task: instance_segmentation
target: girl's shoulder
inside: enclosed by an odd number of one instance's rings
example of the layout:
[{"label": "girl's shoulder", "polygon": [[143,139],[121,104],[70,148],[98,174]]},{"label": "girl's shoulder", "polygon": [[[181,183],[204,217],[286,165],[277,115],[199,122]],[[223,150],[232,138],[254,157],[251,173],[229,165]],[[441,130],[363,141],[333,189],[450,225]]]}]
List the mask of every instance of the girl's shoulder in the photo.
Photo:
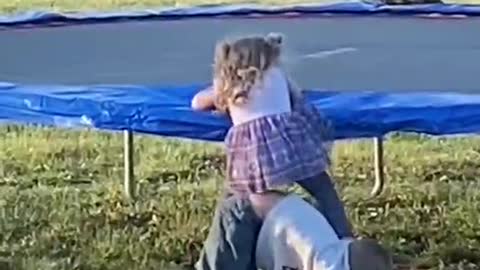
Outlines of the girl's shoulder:
[{"label": "girl's shoulder", "polygon": [[289,84],[288,85],[289,78],[287,74],[283,68],[277,66],[273,66],[266,70],[263,76],[263,81],[262,85],[265,87],[275,88],[277,91],[283,89],[288,90]]},{"label": "girl's shoulder", "polygon": [[272,66],[265,71],[264,74],[264,79],[277,79],[283,80],[287,78],[288,77],[286,72],[283,67],[276,65],[274,66]]}]

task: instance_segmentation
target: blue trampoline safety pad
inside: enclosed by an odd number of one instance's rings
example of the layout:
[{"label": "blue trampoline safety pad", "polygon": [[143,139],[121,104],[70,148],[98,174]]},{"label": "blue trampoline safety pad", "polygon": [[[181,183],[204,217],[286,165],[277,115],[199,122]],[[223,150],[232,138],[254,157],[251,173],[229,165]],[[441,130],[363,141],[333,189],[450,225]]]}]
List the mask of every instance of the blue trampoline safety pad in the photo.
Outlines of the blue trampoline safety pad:
[{"label": "blue trampoline safety pad", "polygon": [[[87,87],[59,86],[31,86],[2,83],[0,87],[0,120],[6,122],[30,123],[69,128],[82,127],[112,130],[130,130],[143,133],[212,141],[222,141],[230,125],[228,118],[208,112],[195,112],[190,109],[190,101],[193,95],[205,85],[182,87],[160,88],[150,88],[134,86],[91,86]],[[480,96],[467,94],[433,93],[364,92],[336,92],[315,90],[306,92],[307,99],[320,109],[334,123],[336,139],[357,138],[379,136],[395,131],[416,132],[437,135],[476,133],[480,132]]]},{"label": "blue trampoline safety pad", "polygon": [[212,6],[160,9],[128,12],[86,13],[29,12],[10,16],[0,16],[0,121],[7,123],[26,123],[71,128],[93,128],[109,130],[130,130],[143,133],[221,142],[231,124],[227,118],[208,112],[195,112],[190,109],[190,98],[211,79],[210,65],[215,41],[226,36],[250,31],[286,33],[287,39],[287,57],[294,76],[306,89],[307,100],[317,106],[334,123],[336,139],[374,137],[396,131],[415,132],[436,135],[470,134],[480,132],[480,48],[480,6],[443,4],[394,6],[356,1],[323,5],[261,6],[256,5]]}]

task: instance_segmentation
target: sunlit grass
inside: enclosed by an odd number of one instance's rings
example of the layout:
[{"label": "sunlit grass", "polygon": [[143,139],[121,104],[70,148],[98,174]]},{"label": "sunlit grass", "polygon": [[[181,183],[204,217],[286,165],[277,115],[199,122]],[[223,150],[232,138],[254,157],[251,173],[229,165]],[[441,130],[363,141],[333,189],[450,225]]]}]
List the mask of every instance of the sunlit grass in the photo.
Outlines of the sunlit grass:
[{"label": "sunlit grass", "polygon": [[[17,269],[158,269],[168,263],[191,266],[195,260],[207,231],[222,179],[223,158],[220,146],[205,143],[163,139],[149,136],[139,136],[136,140],[136,172],[139,196],[135,203],[129,203],[122,195],[122,134],[85,131],[67,131],[55,129],[24,128],[4,128],[0,133],[0,261]],[[440,269],[441,265],[446,265],[448,269],[479,269],[474,267],[468,268],[468,264],[480,264],[480,188],[480,139],[473,138],[453,139],[430,139],[417,136],[397,136],[388,140],[385,147],[388,184],[384,194],[376,200],[367,200],[373,181],[372,150],[370,141],[341,142],[334,153],[335,165],[333,170],[336,181],[356,229],[361,234],[378,238],[397,253],[412,257],[426,269]]]}]

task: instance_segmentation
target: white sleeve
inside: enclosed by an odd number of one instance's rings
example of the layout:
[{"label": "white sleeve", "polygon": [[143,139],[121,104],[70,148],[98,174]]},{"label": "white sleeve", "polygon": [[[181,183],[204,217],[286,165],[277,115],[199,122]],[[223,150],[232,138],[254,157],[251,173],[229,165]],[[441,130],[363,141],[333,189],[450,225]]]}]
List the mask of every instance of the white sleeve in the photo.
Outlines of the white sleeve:
[{"label": "white sleeve", "polygon": [[[258,269],[265,270],[301,270],[297,254],[286,241],[287,239],[286,235],[288,231],[280,228],[276,222],[265,222],[263,225],[258,238],[256,254],[256,261]],[[273,217],[271,221],[275,220]]]},{"label": "white sleeve", "polygon": [[347,270],[343,267],[348,247],[337,236],[333,229],[320,212],[302,199],[295,195],[290,195],[284,199],[274,207],[266,217],[258,238],[257,251],[257,263],[262,270]]}]

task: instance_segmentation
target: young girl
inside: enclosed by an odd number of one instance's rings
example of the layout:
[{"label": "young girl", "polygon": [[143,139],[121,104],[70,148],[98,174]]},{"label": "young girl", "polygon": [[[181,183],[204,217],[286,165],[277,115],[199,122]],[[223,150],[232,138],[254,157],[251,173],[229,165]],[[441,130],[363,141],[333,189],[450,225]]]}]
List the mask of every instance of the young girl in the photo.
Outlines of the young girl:
[{"label": "young girl", "polygon": [[305,102],[300,91],[289,78],[283,68],[280,60],[281,56],[282,36],[275,34],[264,36],[251,36],[220,42],[215,49],[213,84],[211,88],[198,93],[192,100],[192,107],[197,110],[207,110],[216,109],[229,115],[233,123],[225,139],[227,158],[226,176],[229,192],[239,195],[257,194],[287,186],[297,183],[315,198],[322,213],[340,237],[352,237],[352,233],[342,204],[336,192],[327,171],[330,164],[329,152],[331,142],[329,126],[314,106]]}]

